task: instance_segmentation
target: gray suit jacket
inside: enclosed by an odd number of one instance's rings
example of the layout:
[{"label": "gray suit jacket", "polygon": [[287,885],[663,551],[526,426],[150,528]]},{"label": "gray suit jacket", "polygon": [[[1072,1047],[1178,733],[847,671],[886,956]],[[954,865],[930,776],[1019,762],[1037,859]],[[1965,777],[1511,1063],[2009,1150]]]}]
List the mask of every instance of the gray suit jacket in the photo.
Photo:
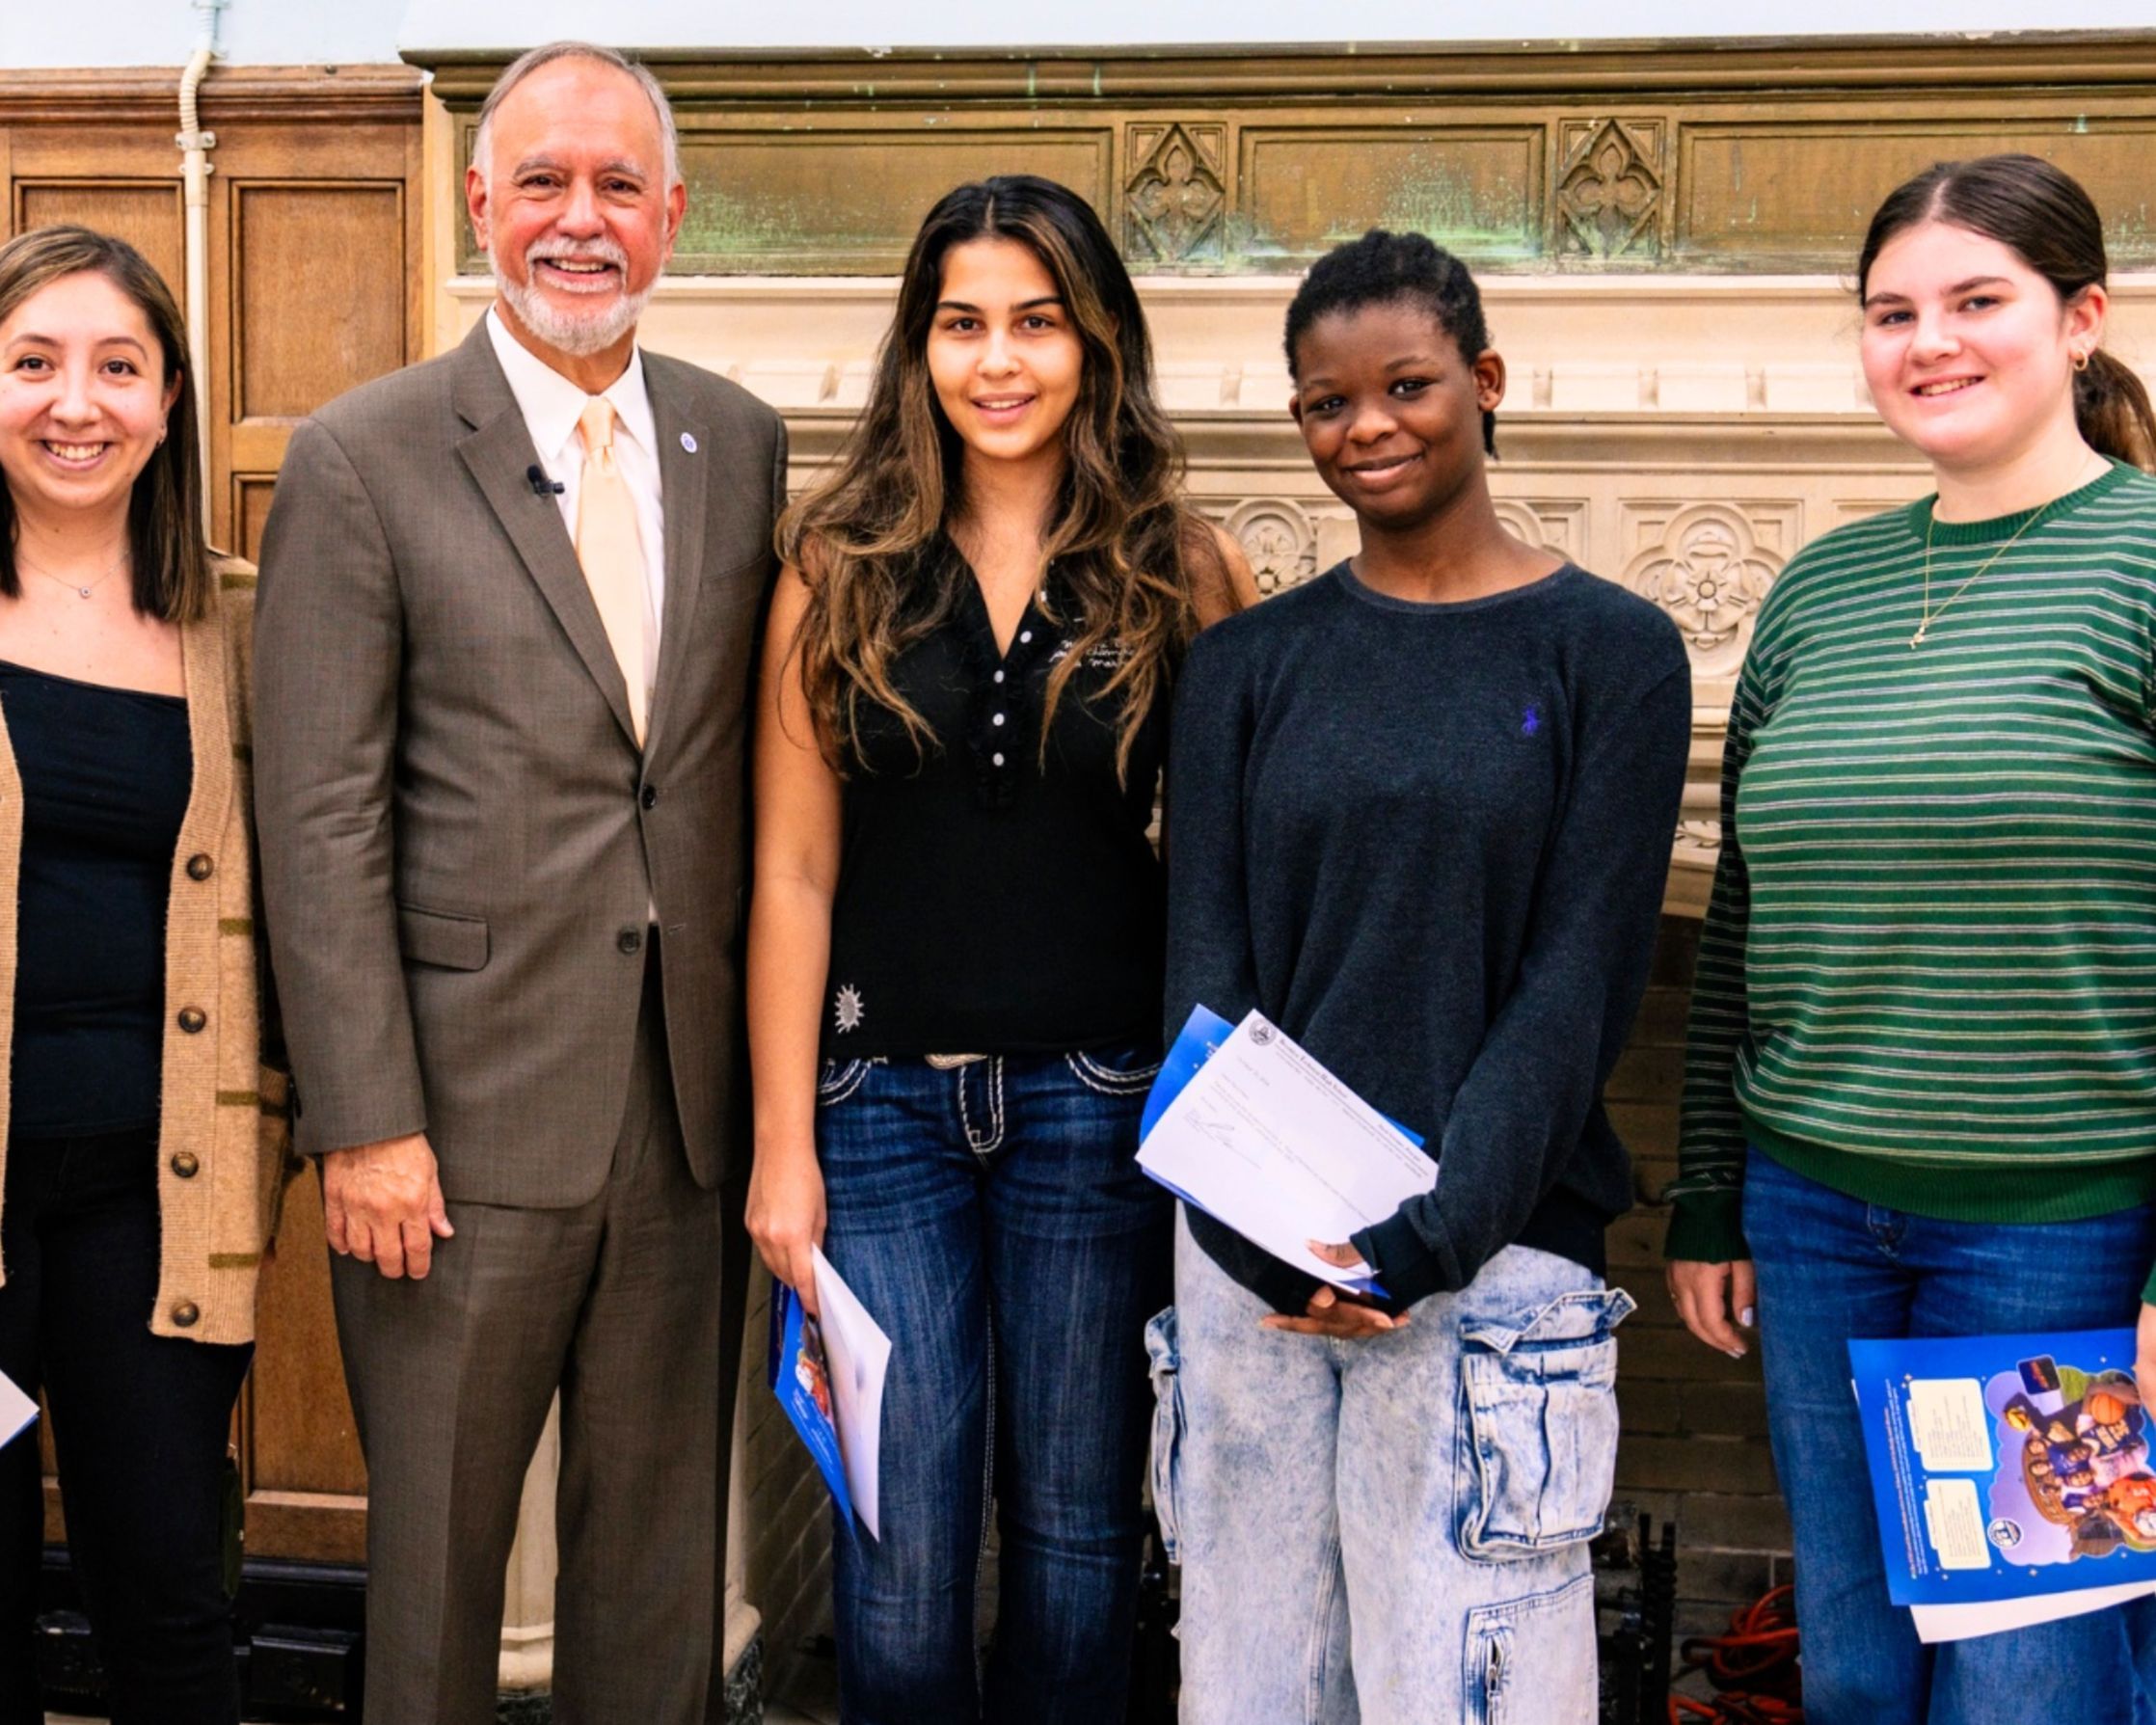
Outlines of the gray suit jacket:
[{"label": "gray suit jacket", "polygon": [[745,1153],[740,969],[747,858],[747,738],[756,638],[773,575],[772,525],[784,496],[787,442],[777,416],[741,389],[687,364],[645,353],[647,385],[657,422],[666,544],[661,641],[644,750],[633,742],[625,685],[557,508],[526,476],[537,456],[482,323],[454,352],[348,391],[300,426],[289,445],[263,540],[256,631],[256,801],[271,952],[295,1071],[299,1146],[313,1153],[425,1129],[438,1155],[445,1196],[463,1201],[557,1208],[586,1201],[603,1185],[623,1117],[652,904],[661,927],[665,1029],[687,1150],[699,1182],[713,1185]]}]

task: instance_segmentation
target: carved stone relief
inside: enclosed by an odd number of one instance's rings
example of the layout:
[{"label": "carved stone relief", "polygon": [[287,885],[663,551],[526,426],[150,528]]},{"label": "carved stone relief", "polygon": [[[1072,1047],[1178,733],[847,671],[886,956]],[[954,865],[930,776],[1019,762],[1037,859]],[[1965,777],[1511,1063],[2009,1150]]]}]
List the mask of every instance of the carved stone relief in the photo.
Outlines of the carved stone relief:
[{"label": "carved stone relief", "polygon": [[1801,514],[1795,502],[1708,502],[1685,504],[1627,503],[1625,543],[1633,550],[1623,578],[1628,586],[1660,606],[1680,625],[1699,676],[1730,677],[1738,670],[1759,606],[1797,542]]},{"label": "carved stone relief", "polygon": [[1217,123],[1139,123],[1127,127],[1125,161],[1131,164],[1125,186],[1125,254],[1133,262],[1176,263],[1223,257],[1226,198],[1223,171],[1226,127]]},{"label": "carved stone relief", "polygon": [[1269,499],[1245,501],[1227,513],[1224,526],[1241,544],[1250,561],[1260,594],[1268,595],[1302,582],[1314,573],[1317,566],[1317,529],[1309,514],[1295,500]]},{"label": "carved stone relief", "polygon": [[1556,175],[1557,254],[1602,260],[1620,257],[1653,260],[1660,253],[1662,122],[1658,120],[1609,120],[1561,121],[1559,141],[1564,151]]},{"label": "carved stone relief", "polygon": [[1497,515],[1507,529],[1528,544],[1543,548],[1577,563],[1584,560],[1584,524],[1587,506],[1584,500],[1501,498],[1495,502]]}]

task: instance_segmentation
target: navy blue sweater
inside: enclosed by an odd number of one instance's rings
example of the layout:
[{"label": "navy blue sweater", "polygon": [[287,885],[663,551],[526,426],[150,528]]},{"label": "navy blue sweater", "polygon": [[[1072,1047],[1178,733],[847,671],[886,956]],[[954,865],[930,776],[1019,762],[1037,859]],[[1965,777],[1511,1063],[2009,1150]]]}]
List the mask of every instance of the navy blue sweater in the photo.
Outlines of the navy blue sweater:
[{"label": "navy blue sweater", "polygon": [[[1355,1238],[1397,1306],[1466,1285],[1507,1244],[1529,1244],[1603,1271],[1603,1230],[1630,1205],[1630,1163],[1600,1100],[1645,987],[1685,770],[1691,717],[1688,661],[1676,626],[1647,601],[1575,567],[1490,598],[1438,606],[1392,600],[1363,586],[1345,565],[1207,632],[1195,645],[1179,684],[1170,747],[1168,1033],[1199,1002],[1233,1021],[1256,1007],[1377,1108],[1423,1134],[1440,1169],[1437,1188]],[[1223,1268],[1282,1311],[1300,1311],[1317,1284],[1193,1210],[1193,1233]]]}]

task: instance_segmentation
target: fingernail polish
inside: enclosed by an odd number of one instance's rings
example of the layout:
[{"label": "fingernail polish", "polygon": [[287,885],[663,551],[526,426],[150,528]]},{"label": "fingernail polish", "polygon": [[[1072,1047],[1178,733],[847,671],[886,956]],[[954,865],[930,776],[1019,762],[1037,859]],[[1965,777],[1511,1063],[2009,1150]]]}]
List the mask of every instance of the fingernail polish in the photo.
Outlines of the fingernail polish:
[{"label": "fingernail polish", "polygon": [[1756,1309],[1751,1307],[1746,1307],[1738,1314],[1740,1324],[1747,1329],[1756,1328]]}]

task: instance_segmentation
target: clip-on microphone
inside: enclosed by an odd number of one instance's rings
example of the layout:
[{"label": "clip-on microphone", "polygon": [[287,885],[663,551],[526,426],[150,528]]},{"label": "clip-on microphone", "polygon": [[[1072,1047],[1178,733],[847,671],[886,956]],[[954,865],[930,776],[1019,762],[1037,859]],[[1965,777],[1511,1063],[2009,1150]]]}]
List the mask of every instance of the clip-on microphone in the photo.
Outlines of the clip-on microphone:
[{"label": "clip-on microphone", "polygon": [[533,494],[540,497],[556,496],[563,494],[567,488],[563,482],[550,480],[539,465],[534,464],[527,467],[526,477]]}]

